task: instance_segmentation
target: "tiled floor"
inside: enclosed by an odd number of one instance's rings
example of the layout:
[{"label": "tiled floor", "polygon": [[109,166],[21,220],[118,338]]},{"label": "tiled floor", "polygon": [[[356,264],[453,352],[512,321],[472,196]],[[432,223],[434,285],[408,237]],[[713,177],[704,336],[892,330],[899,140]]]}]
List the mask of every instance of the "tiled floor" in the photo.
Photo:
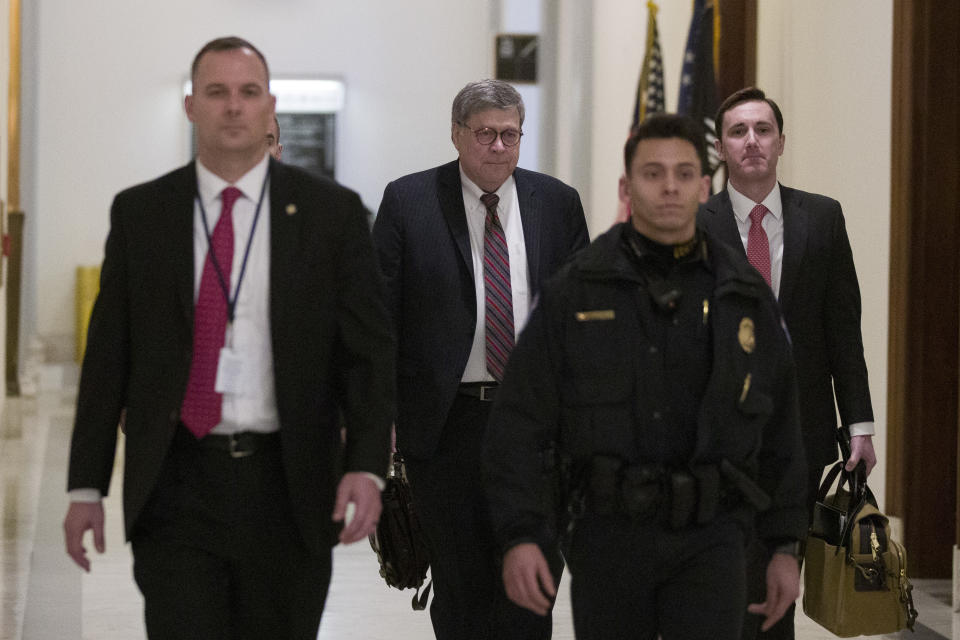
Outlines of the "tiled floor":
[{"label": "tiled floor", "polygon": [[[84,574],[70,562],[63,549],[61,522],[66,507],[65,468],[73,410],[73,395],[69,392],[46,392],[35,398],[8,399],[0,428],[0,512],[3,518],[0,545],[0,640],[139,640],[145,637],[142,627],[140,598],[131,577],[129,549],[123,544],[119,500],[119,479],[114,484],[116,494],[107,500],[107,549],[105,555],[94,557],[91,574]],[[366,542],[335,549],[333,583],[318,638],[326,640],[405,640],[433,638],[428,613],[410,611],[412,592],[389,589],[380,581],[375,557]],[[915,601],[921,617],[916,634],[902,633],[913,640],[960,638],[960,618],[950,613],[950,584],[945,581],[916,581]],[[555,640],[573,639],[568,593],[569,580],[565,577],[555,615]],[[798,637],[802,640],[824,640],[835,637],[801,615],[798,620]]]}]

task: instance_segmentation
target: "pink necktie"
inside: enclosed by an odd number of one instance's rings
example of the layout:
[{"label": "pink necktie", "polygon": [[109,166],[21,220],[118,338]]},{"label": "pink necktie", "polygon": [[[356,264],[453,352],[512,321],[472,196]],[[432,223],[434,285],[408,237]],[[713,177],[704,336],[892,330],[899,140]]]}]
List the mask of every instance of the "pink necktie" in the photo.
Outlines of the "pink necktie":
[{"label": "pink necktie", "polygon": [[509,259],[504,232],[497,214],[498,196],[492,193],[486,193],[480,197],[487,210],[484,239],[485,326],[486,342],[486,362],[489,373],[498,381],[502,380],[507,360],[514,344],[514,324]]},{"label": "pink necktie", "polygon": [[[203,437],[222,420],[222,395],[214,390],[220,352],[224,345],[228,311],[225,290],[229,293],[234,249],[234,234],[232,220],[232,209],[235,202],[242,194],[238,188],[228,187],[221,193],[222,211],[210,240],[210,250],[204,263],[199,292],[194,311],[193,353],[187,388],[181,411],[181,421],[198,439]],[[216,256],[216,265],[211,258],[211,252]],[[217,265],[223,280],[217,275]]]},{"label": "pink necktie", "polygon": [[749,214],[751,225],[748,233],[747,252],[748,261],[764,278],[768,285],[771,286],[771,264],[769,242],[765,231],[762,226],[762,220],[769,211],[763,204],[757,204]]}]

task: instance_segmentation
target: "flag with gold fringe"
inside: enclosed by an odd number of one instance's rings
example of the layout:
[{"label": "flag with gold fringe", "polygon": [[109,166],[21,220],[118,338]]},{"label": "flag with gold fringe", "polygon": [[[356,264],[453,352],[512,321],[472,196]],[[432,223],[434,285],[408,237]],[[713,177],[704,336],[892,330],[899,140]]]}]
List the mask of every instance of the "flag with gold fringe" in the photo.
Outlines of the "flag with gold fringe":
[{"label": "flag with gold fringe", "polygon": [[678,113],[689,115],[702,125],[707,145],[711,175],[720,164],[713,144],[715,139],[714,124],[714,116],[719,105],[716,75],[720,29],[720,17],[714,0],[693,0],[693,12],[684,55],[678,102]]},{"label": "flag with gold fringe", "polygon": [[645,54],[639,78],[631,127],[635,127],[642,122],[648,114],[665,111],[665,99],[663,65],[657,22],[658,5],[652,0],[647,1],[648,15]]}]

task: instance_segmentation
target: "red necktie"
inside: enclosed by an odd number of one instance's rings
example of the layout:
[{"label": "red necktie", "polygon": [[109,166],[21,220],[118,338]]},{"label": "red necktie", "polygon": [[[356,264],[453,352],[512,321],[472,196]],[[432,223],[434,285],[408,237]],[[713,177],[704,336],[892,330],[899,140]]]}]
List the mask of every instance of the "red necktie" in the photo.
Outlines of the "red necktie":
[{"label": "red necktie", "polygon": [[[222,394],[215,392],[215,383],[220,352],[224,345],[228,311],[224,285],[229,292],[234,248],[234,234],[232,220],[232,209],[235,202],[242,194],[238,188],[228,187],[221,193],[222,207],[221,214],[210,239],[209,251],[203,267],[199,292],[194,312],[193,348],[191,366],[187,388],[181,411],[181,421],[198,439],[203,437],[222,420]],[[223,285],[217,273],[216,266],[220,269]],[[216,265],[211,257],[211,252],[216,256]]]},{"label": "red necktie", "polygon": [[484,239],[485,328],[486,342],[486,362],[489,373],[498,381],[502,380],[507,360],[514,344],[514,326],[509,257],[504,232],[497,214],[498,196],[492,193],[486,193],[480,197],[487,210]]},{"label": "red necktie", "polygon": [[771,286],[771,264],[769,242],[765,231],[762,226],[762,220],[769,211],[763,204],[757,204],[749,214],[751,225],[748,233],[747,252],[748,262],[762,275],[769,286]]}]

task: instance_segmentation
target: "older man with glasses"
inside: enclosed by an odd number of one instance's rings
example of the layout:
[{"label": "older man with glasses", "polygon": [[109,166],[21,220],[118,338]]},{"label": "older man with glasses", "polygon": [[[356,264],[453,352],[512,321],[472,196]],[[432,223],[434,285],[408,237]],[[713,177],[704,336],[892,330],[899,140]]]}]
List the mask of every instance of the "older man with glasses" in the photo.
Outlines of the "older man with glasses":
[{"label": "older man with glasses", "polygon": [[[578,191],[551,177],[517,168],[525,108],[520,94],[505,81],[485,80],[466,85],[453,100],[451,139],[460,156],[456,161],[392,181],[386,188],[373,231],[398,342],[398,382],[397,447],[406,460],[415,506],[422,522],[429,547],[435,594],[430,613],[437,639],[499,638],[550,638],[552,620],[521,609],[505,598],[498,558],[503,554],[494,542],[480,477],[479,450],[487,418],[513,344],[544,281],[575,252],[588,244],[588,232]],[[558,553],[550,561],[557,578],[563,566]]]}]

